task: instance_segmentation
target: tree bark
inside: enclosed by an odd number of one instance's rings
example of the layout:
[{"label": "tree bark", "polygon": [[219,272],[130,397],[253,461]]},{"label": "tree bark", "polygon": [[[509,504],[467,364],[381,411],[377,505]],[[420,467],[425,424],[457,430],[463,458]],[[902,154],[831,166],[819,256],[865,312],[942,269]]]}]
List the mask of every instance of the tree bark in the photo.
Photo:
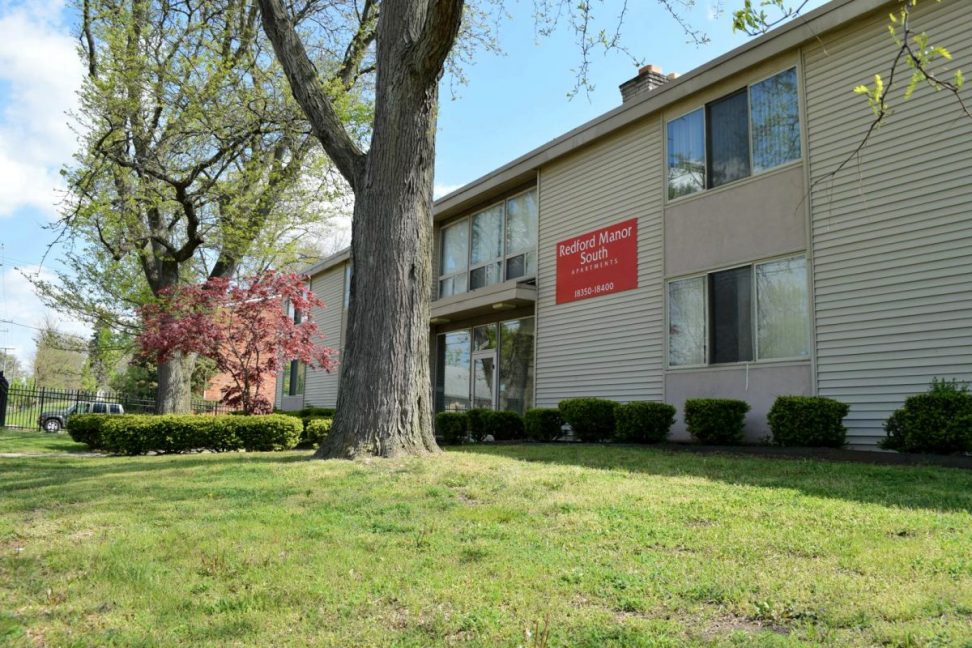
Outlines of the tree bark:
[{"label": "tree bark", "polygon": [[429,325],[432,272],[432,201],[435,130],[439,72],[416,73],[416,54],[408,36],[421,27],[419,7],[427,2],[387,2],[379,20],[377,102],[372,144],[367,156],[364,180],[355,195],[351,258],[353,267],[347,341],[343,353],[337,412],[332,430],[318,452],[319,457],[395,456],[439,452],[434,436],[429,353]]},{"label": "tree bark", "polygon": [[433,427],[429,348],[429,322],[432,273],[432,190],[438,84],[445,60],[458,34],[463,8],[463,0],[386,0],[381,4],[376,35],[376,109],[370,150],[364,155],[337,121],[335,112],[280,0],[260,0],[264,26],[297,100],[310,121],[315,134],[355,192],[351,253],[353,268],[346,342],[342,353],[340,387],[333,428],[315,456],[322,458],[387,457],[438,452]]},{"label": "tree bark", "polygon": [[157,398],[158,410],[160,414],[182,414],[191,413],[191,380],[197,357],[196,354],[188,354],[176,353],[166,362],[160,362],[157,366],[158,385]]}]

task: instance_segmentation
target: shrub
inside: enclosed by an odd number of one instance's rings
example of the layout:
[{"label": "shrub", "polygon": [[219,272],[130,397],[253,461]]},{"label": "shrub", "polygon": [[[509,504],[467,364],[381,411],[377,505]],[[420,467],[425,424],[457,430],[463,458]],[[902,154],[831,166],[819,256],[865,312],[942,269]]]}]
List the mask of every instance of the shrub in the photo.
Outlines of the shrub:
[{"label": "shrub", "polygon": [[845,444],[846,430],[841,421],[849,413],[849,405],[826,397],[789,396],[778,396],[768,414],[768,420],[774,443],[784,446],[827,447],[839,448]]},{"label": "shrub", "polygon": [[222,424],[233,420],[235,429],[231,431],[239,438],[242,448],[247,451],[278,451],[294,448],[299,441],[303,428],[302,424],[289,417],[281,417],[270,414],[253,416],[234,419],[223,419]]},{"label": "shrub", "polygon": [[675,419],[676,408],[665,403],[637,401],[619,405],[616,410],[616,437],[621,440],[640,443],[652,443],[664,441]]},{"label": "shrub", "polygon": [[685,419],[689,433],[700,442],[708,444],[724,445],[739,444],[743,439],[745,415],[750,409],[748,403],[739,400],[725,399],[690,399],[685,402],[684,409]]},{"label": "shrub", "polygon": [[483,412],[493,411],[482,408],[473,408],[464,412],[467,418],[469,434],[474,441],[482,442],[485,437],[486,433],[483,426],[482,418]]},{"label": "shrub", "polygon": [[303,425],[295,417],[276,415],[235,416],[229,415],[126,415],[106,417],[101,426],[101,446],[111,452],[132,455],[144,454],[148,452],[175,453],[206,449],[218,452],[236,450],[259,451],[282,450],[292,448],[298,443]]},{"label": "shrub", "polygon": [[523,418],[518,413],[510,411],[500,411],[484,410],[480,416],[484,437],[491,434],[495,440],[507,440],[522,439],[524,436],[524,423]]},{"label": "shrub", "polygon": [[928,392],[908,397],[903,407],[897,410],[889,417],[884,426],[887,436],[880,444],[883,448],[906,452],[947,454],[972,451],[972,396],[965,385],[954,381],[934,380]]},{"label": "shrub", "polygon": [[101,432],[104,421],[113,415],[103,414],[74,414],[67,419],[67,430],[70,436],[74,441],[88,445],[90,449],[101,449]]},{"label": "shrub", "polygon": [[466,438],[468,421],[466,412],[458,412],[446,411],[437,413],[435,419],[435,427],[437,435],[443,439],[444,443],[451,444],[460,444],[464,442]]},{"label": "shrub", "polygon": [[535,408],[527,410],[524,417],[524,424],[526,436],[539,441],[554,441],[562,435],[563,419],[558,408]]},{"label": "shrub", "polygon": [[336,408],[331,408],[308,406],[296,412],[296,415],[302,418],[333,418],[336,413]]},{"label": "shrub", "polygon": [[618,405],[615,401],[589,397],[564,400],[559,403],[559,410],[563,418],[571,427],[575,434],[581,441],[594,442],[613,438],[615,431],[615,411]]},{"label": "shrub", "polygon": [[330,431],[334,419],[328,417],[312,418],[305,425],[298,446],[305,447],[318,448]]}]

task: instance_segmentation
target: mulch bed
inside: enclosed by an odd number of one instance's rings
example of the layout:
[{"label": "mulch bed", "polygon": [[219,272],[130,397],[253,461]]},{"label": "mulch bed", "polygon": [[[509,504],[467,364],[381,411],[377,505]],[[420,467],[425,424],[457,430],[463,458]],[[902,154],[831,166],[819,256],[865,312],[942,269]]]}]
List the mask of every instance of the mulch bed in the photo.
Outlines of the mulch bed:
[{"label": "mulch bed", "polygon": [[883,451],[871,451],[825,448],[796,448],[772,446],[712,446],[681,443],[664,443],[653,447],[673,451],[708,455],[713,454],[724,454],[774,458],[807,459],[877,465],[903,465],[910,466],[929,465],[972,470],[972,455],[944,455],[914,454]]}]

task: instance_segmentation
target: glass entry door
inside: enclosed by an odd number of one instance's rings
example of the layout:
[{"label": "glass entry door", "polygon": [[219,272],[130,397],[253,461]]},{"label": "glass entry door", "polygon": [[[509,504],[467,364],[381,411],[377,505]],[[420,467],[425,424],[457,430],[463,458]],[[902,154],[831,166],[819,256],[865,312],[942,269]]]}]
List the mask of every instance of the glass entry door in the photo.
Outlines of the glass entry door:
[{"label": "glass entry door", "polygon": [[473,403],[473,408],[484,408],[491,409],[495,408],[496,388],[496,355],[495,350],[475,352],[472,357],[473,371],[472,381]]}]

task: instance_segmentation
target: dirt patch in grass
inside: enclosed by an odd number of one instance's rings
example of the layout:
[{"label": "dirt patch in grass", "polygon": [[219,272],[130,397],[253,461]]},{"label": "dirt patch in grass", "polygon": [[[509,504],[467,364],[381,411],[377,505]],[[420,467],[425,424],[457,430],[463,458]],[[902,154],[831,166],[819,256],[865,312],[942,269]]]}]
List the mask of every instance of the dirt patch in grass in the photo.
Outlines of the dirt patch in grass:
[{"label": "dirt patch in grass", "polygon": [[712,641],[733,633],[740,632],[748,634],[753,634],[766,630],[783,635],[789,634],[789,629],[784,626],[733,614],[727,614],[717,618],[709,623],[702,632],[702,638],[708,641]]}]

